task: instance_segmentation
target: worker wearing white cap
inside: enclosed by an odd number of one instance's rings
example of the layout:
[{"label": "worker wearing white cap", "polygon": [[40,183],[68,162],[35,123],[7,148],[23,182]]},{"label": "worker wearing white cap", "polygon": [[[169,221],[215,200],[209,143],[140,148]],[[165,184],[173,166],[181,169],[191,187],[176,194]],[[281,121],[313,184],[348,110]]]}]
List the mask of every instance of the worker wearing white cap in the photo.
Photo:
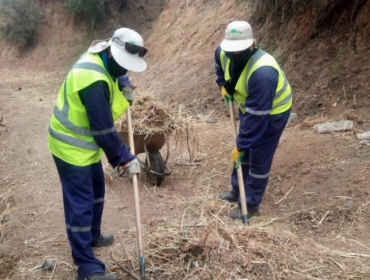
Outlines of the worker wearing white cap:
[{"label": "worker wearing white cap", "polygon": [[140,173],[140,166],[136,156],[130,153],[130,148],[122,143],[115,128],[114,123],[126,110],[131,100],[127,100],[120,90],[117,78],[126,75],[128,71],[142,72],[148,67],[143,58],[147,51],[144,47],[143,39],[136,31],[126,28],[122,28],[115,31],[112,38],[93,42],[90,47],[71,68],[59,92],[49,129],[48,144],[56,165],[62,185],[65,217],[67,234],[72,250],[72,255],[74,262],[78,267],[78,279],[97,280],[117,280],[119,275],[106,273],[104,263],[95,258],[92,247],[106,246],[113,243],[113,234],[101,234],[101,222],[104,202],[105,186],[105,179],[101,162],[102,152],[106,154],[108,160],[112,167],[121,166],[125,169],[131,178],[135,174]]},{"label": "worker wearing white cap", "polygon": [[[231,99],[237,102],[240,113],[240,126],[236,144],[237,148],[232,151],[232,161],[236,165],[242,164],[245,191],[247,199],[248,217],[259,214],[259,207],[267,185],[272,162],[278,143],[289,117],[292,104],[292,93],[291,88],[284,73],[272,56],[256,46],[251,26],[246,21],[233,21],[227,26],[224,39],[216,50],[215,59],[215,65],[217,77],[216,81],[220,88],[223,98],[227,101]],[[230,211],[230,217],[234,219],[241,219],[241,212],[237,174],[234,167],[231,178],[232,188],[230,192],[222,193],[220,197],[231,202],[239,202],[239,206]]]}]

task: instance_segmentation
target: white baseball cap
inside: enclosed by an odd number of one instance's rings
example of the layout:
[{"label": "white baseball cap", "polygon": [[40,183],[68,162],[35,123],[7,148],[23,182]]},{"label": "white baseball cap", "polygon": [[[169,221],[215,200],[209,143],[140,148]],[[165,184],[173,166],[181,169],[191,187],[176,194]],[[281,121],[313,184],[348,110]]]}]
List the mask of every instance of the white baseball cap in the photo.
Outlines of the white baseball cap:
[{"label": "white baseball cap", "polygon": [[110,47],[111,47],[111,52],[116,62],[122,67],[130,71],[137,72],[141,72],[146,71],[147,65],[143,58],[147,51],[144,47],[144,42],[142,36],[134,30],[127,28],[120,28],[115,31],[113,35],[110,39],[99,40],[93,41],[91,45],[88,50],[88,52],[93,53],[98,53]]},{"label": "white baseball cap", "polygon": [[253,34],[252,29],[249,23],[244,21],[234,21],[229,23],[225,31],[225,35],[224,39],[221,43],[222,50],[229,52],[233,52],[240,51],[244,50],[248,48],[254,43],[255,39],[253,38]]}]

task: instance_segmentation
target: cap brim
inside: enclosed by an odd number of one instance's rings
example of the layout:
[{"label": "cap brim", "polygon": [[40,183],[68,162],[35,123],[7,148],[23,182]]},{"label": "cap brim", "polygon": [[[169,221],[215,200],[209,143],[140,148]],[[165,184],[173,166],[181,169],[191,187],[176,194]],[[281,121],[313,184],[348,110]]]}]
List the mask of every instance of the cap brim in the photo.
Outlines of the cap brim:
[{"label": "cap brim", "polygon": [[141,72],[145,71],[147,67],[147,63],[145,62],[143,58],[139,57],[139,54],[133,55],[129,53],[125,50],[118,47],[113,44],[111,46],[111,52],[116,62],[122,67],[130,71],[137,72]]},{"label": "cap brim", "polygon": [[93,53],[98,53],[104,50],[110,46],[111,44],[111,40],[109,39],[105,39],[101,40],[96,40],[92,42],[88,50],[88,52]]},{"label": "cap brim", "polygon": [[220,45],[222,50],[223,50],[227,52],[232,52],[241,51],[246,49],[250,47],[254,42],[254,40],[253,39],[241,40],[228,40],[224,39],[221,43]]}]

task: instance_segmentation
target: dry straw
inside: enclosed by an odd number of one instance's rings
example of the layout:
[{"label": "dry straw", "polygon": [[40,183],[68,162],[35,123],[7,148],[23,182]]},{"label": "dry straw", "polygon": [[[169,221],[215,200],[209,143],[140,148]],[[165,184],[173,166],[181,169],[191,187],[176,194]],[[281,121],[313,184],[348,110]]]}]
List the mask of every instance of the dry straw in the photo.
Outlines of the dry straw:
[{"label": "dry straw", "polygon": [[[149,96],[143,96],[138,98],[137,98],[131,108],[132,115],[132,119],[133,131],[138,134],[163,133],[168,135],[175,131],[179,129],[184,130],[184,126],[181,120],[177,119],[173,116],[176,112],[164,103],[157,101],[153,97]],[[120,131],[128,131],[127,126],[127,120],[124,114],[117,123],[118,129]]]},{"label": "dry straw", "polygon": [[[146,256],[148,279],[169,279],[173,280],[182,279],[258,279],[370,279],[369,255],[364,252],[348,253],[341,251],[335,251],[309,240],[296,235],[290,229],[283,230],[274,228],[272,224],[280,220],[275,218],[269,221],[260,218],[252,219],[252,226],[246,227],[239,222],[232,222],[228,216],[231,205],[215,199],[209,200],[209,190],[210,183],[201,197],[173,199],[173,203],[183,214],[169,220],[152,222],[145,231],[147,235]],[[119,265],[109,267],[115,271],[122,271],[119,266],[125,267],[133,274],[138,273],[138,268],[135,264],[136,256],[128,256],[118,248],[112,252]]]}]

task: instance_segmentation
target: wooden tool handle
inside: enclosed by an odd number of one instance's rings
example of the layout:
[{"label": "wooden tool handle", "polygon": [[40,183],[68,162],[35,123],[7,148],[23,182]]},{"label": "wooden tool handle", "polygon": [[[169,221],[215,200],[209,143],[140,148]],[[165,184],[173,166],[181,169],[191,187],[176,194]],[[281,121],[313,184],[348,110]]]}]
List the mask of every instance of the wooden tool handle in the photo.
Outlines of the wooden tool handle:
[{"label": "wooden tool handle", "polygon": [[[247,224],[249,223],[248,219],[247,210],[247,205],[245,192],[243,176],[241,164],[240,163],[237,169],[237,173],[239,189],[240,200],[241,202],[242,215],[241,217],[243,224]],[[229,106],[231,122],[233,138],[234,140],[234,147],[236,148],[237,133],[235,117],[234,102],[235,101],[229,100]]]},{"label": "wooden tool handle", "polygon": [[[142,237],[141,221],[140,206],[139,200],[138,181],[138,177],[135,173],[132,179],[134,190],[135,209],[136,215],[136,216],[137,238],[139,250],[139,257],[142,261],[143,263],[144,253]],[[127,117],[128,133],[130,152],[135,155],[135,150],[133,138],[132,124],[131,117],[131,112],[130,107],[128,107],[126,113]],[[144,272],[145,274],[145,269]]]}]

